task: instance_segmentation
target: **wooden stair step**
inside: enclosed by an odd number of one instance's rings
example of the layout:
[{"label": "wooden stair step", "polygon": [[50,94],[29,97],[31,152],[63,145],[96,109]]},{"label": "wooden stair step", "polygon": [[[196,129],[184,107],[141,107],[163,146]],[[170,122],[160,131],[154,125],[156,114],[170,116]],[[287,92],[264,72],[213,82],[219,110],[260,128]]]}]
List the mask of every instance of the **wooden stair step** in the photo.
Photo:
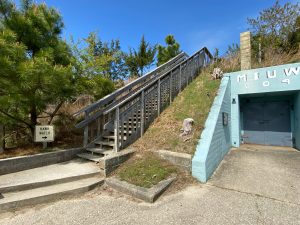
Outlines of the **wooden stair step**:
[{"label": "wooden stair step", "polygon": [[104,137],[102,138],[109,139],[115,139],[115,136],[113,135],[105,135],[101,137]]},{"label": "wooden stair step", "polygon": [[114,145],[114,142],[110,142],[100,141],[96,141],[93,143],[104,146],[109,146],[114,147],[115,143]]}]

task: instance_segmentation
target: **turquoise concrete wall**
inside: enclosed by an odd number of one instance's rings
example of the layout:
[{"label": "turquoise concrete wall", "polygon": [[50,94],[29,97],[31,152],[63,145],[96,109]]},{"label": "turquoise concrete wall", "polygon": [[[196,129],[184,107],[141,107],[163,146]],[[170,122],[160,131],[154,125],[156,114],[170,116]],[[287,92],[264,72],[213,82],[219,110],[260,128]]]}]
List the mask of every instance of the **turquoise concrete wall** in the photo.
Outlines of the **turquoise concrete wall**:
[{"label": "turquoise concrete wall", "polygon": [[299,151],[300,149],[300,92],[295,96],[294,105],[294,113],[295,111],[294,118],[294,134],[295,142],[296,146],[295,146]]},{"label": "turquoise concrete wall", "polygon": [[247,94],[267,93],[276,92],[295,91],[300,90],[300,63],[296,63],[294,64],[288,64],[279,66],[271,67],[242,71],[226,74],[224,76],[230,77],[231,87],[231,126],[232,130],[231,137],[233,146],[238,147],[240,146],[241,139],[240,134],[240,111],[239,96]]},{"label": "turquoise concrete wall", "polygon": [[[231,128],[230,124],[231,118],[231,106],[230,102],[231,98],[230,91],[231,91],[230,84],[230,77],[224,77],[221,82],[218,94],[215,99],[205,124],[205,127],[201,135],[201,137],[197,146],[195,154],[192,160],[192,175],[197,179],[202,182],[206,182],[213,173],[226,154],[229,150],[231,146],[231,136],[230,138]],[[228,113],[228,126],[223,126],[223,112]]]}]

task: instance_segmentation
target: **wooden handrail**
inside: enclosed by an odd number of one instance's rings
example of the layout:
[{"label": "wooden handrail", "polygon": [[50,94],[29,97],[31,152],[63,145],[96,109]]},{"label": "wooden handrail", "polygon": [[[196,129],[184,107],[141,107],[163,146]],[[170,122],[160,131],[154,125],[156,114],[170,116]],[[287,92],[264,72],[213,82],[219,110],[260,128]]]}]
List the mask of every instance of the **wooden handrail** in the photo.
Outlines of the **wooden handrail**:
[{"label": "wooden handrail", "polygon": [[182,52],[179,54],[175,57],[171,59],[167,62],[161,65],[160,66],[141,77],[135,80],[121,88],[106,96],[94,103],[82,109],[74,114],[72,115],[75,116],[75,117],[79,115],[84,112],[85,112],[89,113],[98,108],[107,104],[112,101],[125,92],[129,90],[135,86],[141,83],[151,76],[156,72],[161,69],[181,59],[183,59],[189,56],[186,53]]}]

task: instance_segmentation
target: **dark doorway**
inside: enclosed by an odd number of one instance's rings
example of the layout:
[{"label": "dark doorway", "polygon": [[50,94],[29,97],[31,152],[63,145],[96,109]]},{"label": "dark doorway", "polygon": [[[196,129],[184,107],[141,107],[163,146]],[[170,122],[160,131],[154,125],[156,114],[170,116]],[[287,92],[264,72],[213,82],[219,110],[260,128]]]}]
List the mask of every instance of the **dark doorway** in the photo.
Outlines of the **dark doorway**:
[{"label": "dark doorway", "polygon": [[241,107],[243,132],[242,137],[244,143],[255,144],[269,145],[280,146],[287,146],[292,147],[293,145],[291,127],[291,109],[289,101],[262,101],[254,102],[247,100],[243,102]]}]

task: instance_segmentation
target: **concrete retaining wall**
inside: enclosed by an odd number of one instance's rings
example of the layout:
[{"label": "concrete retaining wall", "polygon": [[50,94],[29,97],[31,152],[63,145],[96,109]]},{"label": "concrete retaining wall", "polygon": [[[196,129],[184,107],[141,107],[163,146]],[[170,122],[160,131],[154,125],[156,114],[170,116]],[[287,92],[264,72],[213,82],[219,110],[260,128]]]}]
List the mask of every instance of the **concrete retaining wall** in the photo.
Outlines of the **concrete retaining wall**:
[{"label": "concrete retaining wall", "polygon": [[[224,77],[221,83],[218,94],[215,99],[212,107],[205,124],[205,128],[202,133],[198,145],[197,145],[195,154],[192,160],[192,175],[197,179],[202,182],[206,182],[213,173],[223,158],[227,153],[231,146],[231,124],[230,126],[231,118],[230,85],[230,81],[229,77]],[[228,114],[228,125],[223,126],[223,112]]]},{"label": "concrete retaining wall", "polygon": [[104,176],[108,176],[111,173],[123,163],[126,161],[134,154],[135,150],[133,149],[126,149],[116,153],[103,157],[99,162],[99,166],[101,170],[101,172]]},{"label": "concrete retaining wall", "polygon": [[73,148],[75,149],[71,149],[53,152],[38,154],[34,155],[17,157],[13,158],[3,159],[0,160],[0,175],[16,172],[20,171],[34,168],[48,165],[62,162],[70,160],[76,157],[76,154],[81,153],[82,153],[84,149],[82,148]]},{"label": "concrete retaining wall", "polygon": [[159,150],[155,152],[160,157],[163,159],[168,161],[175,165],[179,166],[186,170],[190,172],[191,170],[191,165],[192,157],[190,154],[174,152],[169,151],[165,150]]}]

